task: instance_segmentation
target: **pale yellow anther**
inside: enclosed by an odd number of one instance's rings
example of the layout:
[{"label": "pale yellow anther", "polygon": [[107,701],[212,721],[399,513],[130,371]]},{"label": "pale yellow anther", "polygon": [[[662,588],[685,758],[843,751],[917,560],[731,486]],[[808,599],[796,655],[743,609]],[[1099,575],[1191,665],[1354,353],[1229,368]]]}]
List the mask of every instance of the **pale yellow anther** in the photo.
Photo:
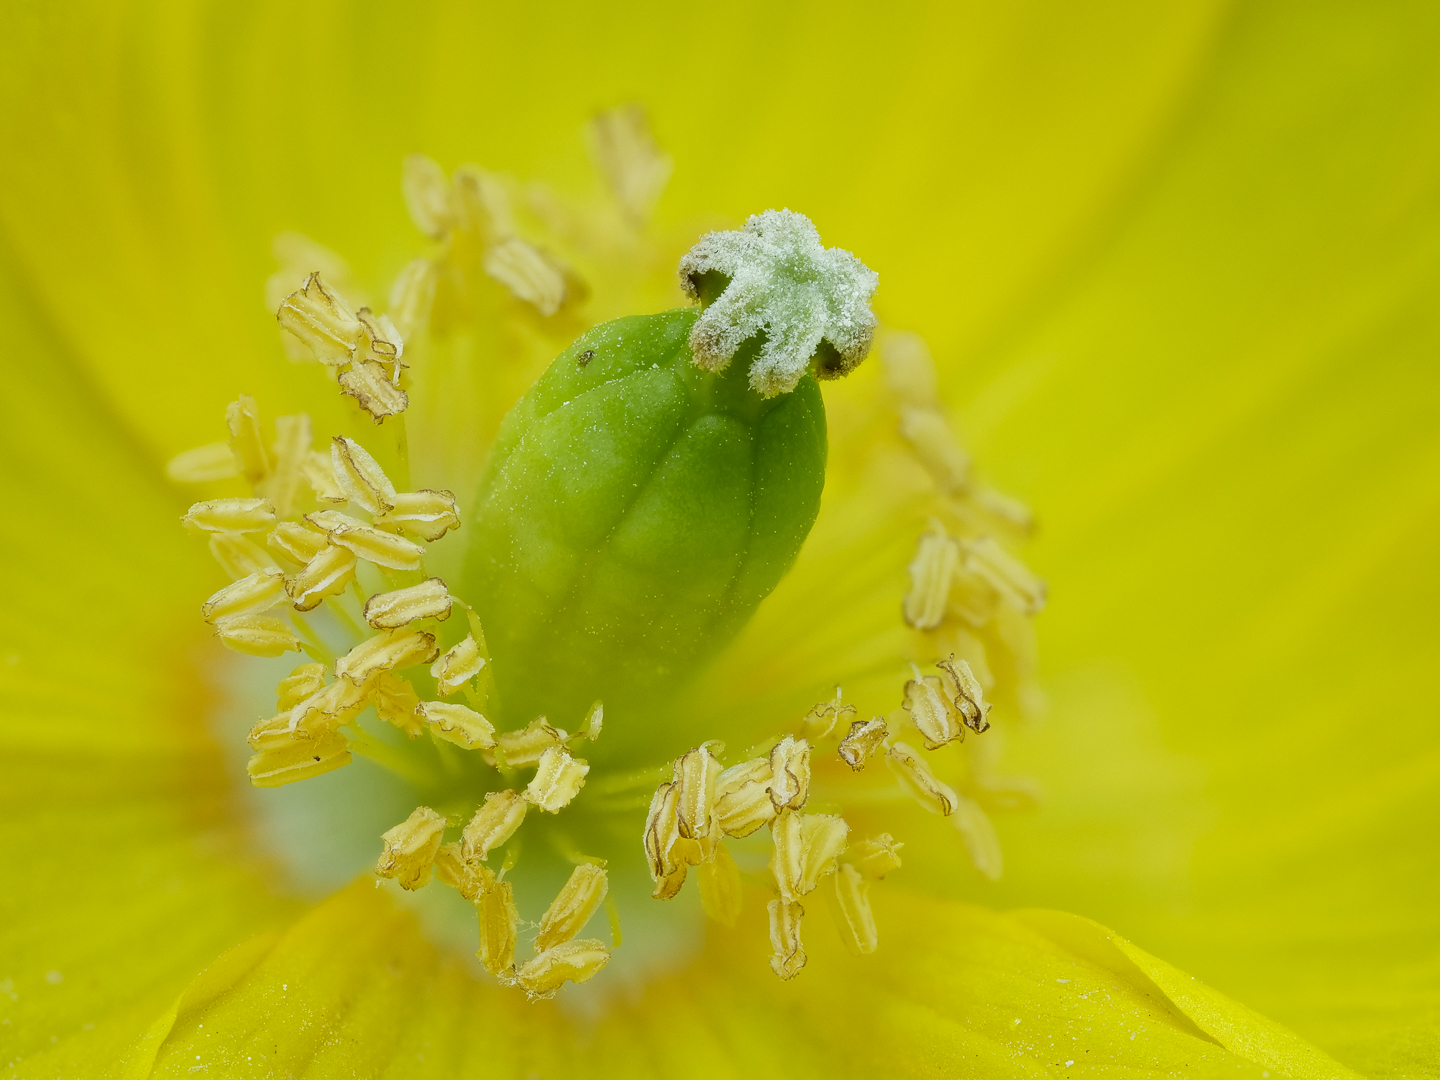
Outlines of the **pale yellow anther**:
[{"label": "pale yellow anther", "polygon": [[247,769],[252,785],[259,787],[274,787],[318,776],[348,764],[352,760],[347,741],[342,735],[332,734],[317,739],[300,741],[296,740],[261,751],[248,760]]},{"label": "pale yellow anther", "polygon": [[932,522],[931,527],[920,539],[915,556],[909,566],[911,585],[903,601],[902,612],[907,624],[918,629],[932,629],[940,625],[945,616],[950,597],[952,579],[959,557],[958,547],[937,522]]},{"label": "pale yellow anther", "polygon": [[584,738],[592,742],[597,741],[603,728],[603,701],[596,700],[591,706],[576,732],[576,736]]},{"label": "pale yellow anther", "polygon": [[213,623],[227,617],[261,613],[273,607],[285,598],[285,576],[277,569],[267,569],[252,573],[224,587],[213,594],[202,604],[201,613],[206,622]]},{"label": "pale yellow anther", "polygon": [[431,667],[430,674],[437,680],[437,693],[442,697],[451,695],[463,687],[480,672],[486,662],[473,635],[468,635],[440,656]]},{"label": "pale yellow anther", "polygon": [[247,655],[270,658],[277,657],[288,651],[300,651],[301,645],[299,638],[285,621],[274,616],[255,614],[224,617],[216,620],[214,626],[223,645],[233,651]]},{"label": "pale yellow anther", "polygon": [[566,298],[567,286],[563,273],[537,248],[519,237],[509,236],[486,251],[483,263],[486,273],[506,287],[517,298],[534,306],[542,316],[550,316],[559,310]]},{"label": "pale yellow anther", "polygon": [[866,721],[854,721],[851,725],[849,731],[840,742],[838,748],[838,756],[853,770],[858,771],[863,769],[872,757],[883,750],[884,741],[888,736],[888,728],[884,719],[879,716]]},{"label": "pale yellow anther", "polygon": [[296,522],[281,521],[277,524],[266,540],[267,547],[290,563],[304,566],[331,545],[325,533]]},{"label": "pale yellow anther", "polygon": [[529,805],[520,793],[512,790],[502,790],[489,793],[463,831],[461,840],[463,856],[467,859],[486,860],[492,851],[508,842],[523,822]]},{"label": "pale yellow anther", "polygon": [[411,630],[392,630],[379,633],[363,641],[337,660],[335,668],[336,675],[358,685],[380,671],[405,668],[431,662],[438,652],[434,636],[425,631]]},{"label": "pale yellow anther", "polygon": [[361,326],[360,342],[356,356],[356,362],[371,360],[390,367],[390,379],[395,385],[399,383],[401,369],[407,366],[401,360],[404,349],[403,339],[392,321],[385,315],[376,315],[367,307],[360,307],[355,314]]},{"label": "pale yellow anther", "polygon": [[165,465],[165,474],[169,480],[179,483],[201,483],[218,481],[233,478],[239,475],[239,468],[228,441],[222,441],[193,448],[179,453]]},{"label": "pale yellow anther", "polygon": [[435,874],[437,879],[460,892],[463,897],[473,903],[479,903],[483,895],[497,884],[493,872],[482,863],[465,859],[459,841],[440,846],[435,859]]},{"label": "pale yellow anther", "polygon": [[806,740],[787,735],[772,748],[769,757],[771,776],[769,784],[771,800],[777,812],[786,808],[798,810],[803,807],[808,798],[810,778],[810,745]]},{"label": "pale yellow anther", "polygon": [[279,516],[283,518],[294,512],[307,482],[305,463],[311,451],[312,439],[310,417],[303,413],[275,417],[275,437],[271,446],[272,464],[271,471],[263,485],[263,493],[274,502]]},{"label": "pale yellow anther", "polygon": [[292,334],[307,346],[317,360],[332,365],[348,363],[354,353],[361,330],[359,321],[340,297],[326,285],[318,273],[311,273],[301,290],[288,295],[279,307],[277,318],[282,328]]},{"label": "pale yellow anther", "polygon": [[871,955],[878,947],[878,931],[869,900],[870,880],[864,876],[852,864],[846,863],[838,867],[833,877],[835,908],[842,939],[850,950],[857,955]]},{"label": "pale yellow anther", "polygon": [[1046,595],[1046,584],[1028,569],[1022,562],[1011,555],[992,537],[982,537],[976,540],[961,542],[966,570],[979,575],[1003,593],[1013,598],[1025,615],[1036,615],[1044,606]]},{"label": "pale yellow anther", "polygon": [[455,213],[450,181],[439,164],[424,154],[409,154],[402,161],[402,191],[405,204],[416,227],[424,234],[433,239],[442,239],[455,224]]},{"label": "pale yellow anther", "polygon": [[794,899],[813,891],[821,878],[833,868],[836,859],[845,849],[850,826],[839,815],[805,814],[787,810],[780,812],[771,824],[773,842],[771,868],[782,898]]},{"label": "pale yellow anther", "polygon": [[331,542],[350,549],[361,559],[389,569],[414,570],[419,568],[424,552],[422,548],[408,540],[335,511],[320,511],[306,515],[306,521],[327,534]]},{"label": "pale yellow anther", "polygon": [[266,280],[264,292],[266,311],[274,313],[289,294],[302,287],[310,273],[319,272],[325,280],[348,289],[352,269],[341,256],[302,233],[287,230],[276,234],[271,241],[271,254],[280,268]]},{"label": "pale yellow anther", "polygon": [[508,192],[501,178],[475,165],[459,165],[452,175],[458,228],[493,240],[516,233],[517,225]]},{"label": "pale yellow anther", "polygon": [[583,786],[590,767],[584,760],[572,757],[566,749],[551,747],[542,754],[537,762],[535,775],[525,790],[524,796],[528,802],[549,813],[557,813],[572,801]]},{"label": "pale yellow anther", "polygon": [[717,843],[710,858],[702,862],[697,869],[697,882],[703,907],[708,917],[728,927],[734,927],[743,907],[743,887],[738,867],[724,843]]},{"label": "pale yellow anther", "polygon": [[385,846],[375,868],[378,876],[393,879],[405,890],[416,890],[428,884],[433,873],[435,857],[441,845],[446,824],[445,817],[428,807],[420,806],[404,822],[386,831],[382,836]]},{"label": "pale yellow anther", "polygon": [[647,113],[642,105],[631,103],[606,110],[596,115],[588,126],[591,153],[613,196],[630,219],[637,225],[645,222],[670,176],[673,166],[672,159],[659,148],[651,134]]},{"label": "pale yellow anther", "polygon": [[265,550],[244,535],[236,533],[213,533],[209,539],[209,551],[228,576],[236,581],[249,575],[275,569],[275,562]]},{"label": "pale yellow anther", "polygon": [[379,719],[404,731],[412,738],[416,737],[424,730],[424,722],[418,711],[421,701],[409,681],[390,672],[382,672],[376,677],[369,696]]},{"label": "pale yellow anther", "polygon": [[937,408],[940,404],[937,373],[927,345],[919,335],[910,332],[889,331],[880,336],[878,352],[887,384],[900,404],[920,408]]},{"label": "pale yellow anther", "polygon": [[963,796],[957,796],[954,809],[950,817],[951,822],[960,834],[972,863],[980,874],[991,880],[999,880],[1003,871],[1003,854],[992,822],[981,806],[974,801]]},{"label": "pale yellow anther", "polygon": [[225,498],[194,503],[181,520],[186,527],[204,532],[250,533],[268,530],[276,523],[276,512],[273,504],[266,498]]},{"label": "pale yellow anther", "polygon": [[499,734],[496,738],[497,754],[486,754],[487,763],[498,764],[501,757],[505,766],[518,768],[538,763],[542,755],[550,749],[564,747],[566,733],[549,724],[545,717],[541,716],[531,721],[525,728]]},{"label": "pale yellow anther", "polygon": [[351,502],[373,515],[380,515],[394,506],[395,488],[378,463],[366,450],[353,440],[338,436],[331,441],[331,464],[334,475]]},{"label": "pale yellow anther", "polygon": [[423,489],[419,491],[396,493],[391,500],[392,509],[376,517],[376,524],[396,528],[429,542],[437,540],[448,531],[459,527],[460,522],[454,493],[445,490]]},{"label": "pale yellow anther", "polygon": [[340,504],[346,503],[349,499],[335,476],[332,462],[329,454],[313,450],[309,450],[300,463],[300,472],[319,501]]},{"label": "pale yellow anther", "polygon": [[727,835],[734,837],[748,836],[774,818],[776,811],[770,795],[771,767],[767,758],[757,758],[736,765],[724,770],[717,779],[715,811],[721,830]]},{"label": "pale yellow anther", "polygon": [[230,434],[229,445],[242,477],[253,484],[261,481],[269,474],[270,464],[269,457],[261,431],[259,413],[255,400],[249,395],[242,394],[226,407],[226,423]]},{"label": "pale yellow anther", "polygon": [[862,874],[870,878],[879,880],[902,865],[899,853],[904,843],[896,842],[890,833],[881,833],[876,836],[858,842],[849,850],[848,857]]},{"label": "pale yellow anther", "polygon": [[989,729],[988,715],[990,706],[984,699],[983,689],[968,663],[952,654],[949,658],[935,663],[941,673],[941,682],[948,701],[965,726],[979,733]]},{"label": "pale yellow anther", "polygon": [[603,942],[596,939],[576,939],[556,946],[541,953],[517,969],[514,975],[514,984],[520,987],[532,1001],[552,998],[566,982],[584,983],[601,970],[610,959],[609,949]]},{"label": "pale yellow anther", "polygon": [[960,446],[943,414],[936,409],[901,406],[899,427],[900,433],[941,490],[950,495],[962,495],[970,488],[970,458]]},{"label": "pale yellow anther", "polygon": [[378,425],[387,417],[400,414],[408,408],[408,395],[393,383],[391,375],[381,363],[369,360],[356,360],[346,372],[339,374],[338,381],[344,394],[353,397],[361,409],[369,414]]},{"label": "pale yellow anther", "polygon": [[479,929],[479,947],[476,955],[487,971],[496,976],[502,976],[512,968],[517,935],[518,914],[513,897],[513,885],[506,880],[486,887],[474,901],[477,909]]},{"label": "pale yellow anther", "polygon": [[495,741],[493,725],[481,714],[461,704],[435,702],[422,702],[417,708],[417,715],[430,727],[436,736],[466,749],[481,749],[494,747]]},{"label": "pale yellow anther", "polygon": [[934,813],[949,817],[957,803],[958,797],[954,790],[936,777],[917,751],[904,742],[897,741],[892,743],[886,756],[887,763],[904,786],[921,806]]},{"label": "pale yellow anther", "polygon": [[675,857],[674,849],[679,838],[676,809],[679,795],[679,784],[672,782],[660,784],[651,799],[643,840],[655,888],[652,894],[655,899],[669,899],[676,895],[683,884],[689,862]]},{"label": "pale yellow anther", "polygon": [[428,328],[436,290],[438,276],[434,262],[427,258],[418,258],[405,266],[395,280],[389,295],[390,314],[400,332],[407,338],[413,339],[423,335]]},{"label": "pale yellow anther", "polygon": [[720,762],[704,747],[687,752],[675,761],[673,767],[673,778],[678,785],[677,824],[679,835],[688,839],[704,840],[711,838],[717,826],[715,814],[716,781],[721,769]]},{"label": "pale yellow anther", "polygon": [[285,577],[284,588],[297,610],[308,611],[318,606],[325,597],[338,595],[343,592],[354,578],[357,561],[353,551],[337,545],[327,545],[298,571]]},{"label": "pale yellow anther", "polygon": [[388,592],[374,594],[365,603],[364,616],[367,623],[374,629],[397,629],[419,619],[434,619],[440,621],[448,619],[452,609],[452,602],[445,582],[436,576],[414,585]]},{"label": "pale yellow anther", "polygon": [[359,715],[369,703],[373,684],[358,685],[346,679],[337,679],[295,705],[290,711],[289,727],[299,737],[315,737],[334,730]]},{"label": "pale yellow anther", "polygon": [[807,959],[801,939],[801,926],[805,909],[797,902],[788,902],[778,899],[770,901],[767,907],[768,911],[772,952],[770,963],[772,971],[783,980],[790,980],[804,967]]},{"label": "pale yellow anther", "polygon": [[608,879],[606,871],[601,865],[587,864],[576,865],[569,878],[541,918],[534,946],[539,954],[574,938],[580,933],[603,902],[608,889]]},{"label": "pale yellow anther", "polygon": [[813,744],[838,733],[843,733],[857,712],[855,705],[841,705],[840,690],[837,686],[835,700],[818,703],[810,709],[801,720],[801,735]]},{"label": "pale yellow anther", "polygon": [[908,711],[911,721],[923,737],[927,749],[935,749],[953,740],[963,740],[965,733],[964,721],[948,704],[942,692],[941,678],[930,676],[908,680],[904,687],[903,707]]},{"label": "pale yellow anther", "polygon": [[277,703],[277,710],[286,713],[295,706],[319,692],[325,685],[326,670],[324,665],[319,663],[307,663],[295,667],[289,675],[279,681],[276,687]]},{"label": "pale yellow anther", "polygon": [[293,734],[288,728],[288,712],[282,712],[276,715],[256,722],[247,735],[247,743],[254,751],[261,752],[291,747],[297,743]]}]

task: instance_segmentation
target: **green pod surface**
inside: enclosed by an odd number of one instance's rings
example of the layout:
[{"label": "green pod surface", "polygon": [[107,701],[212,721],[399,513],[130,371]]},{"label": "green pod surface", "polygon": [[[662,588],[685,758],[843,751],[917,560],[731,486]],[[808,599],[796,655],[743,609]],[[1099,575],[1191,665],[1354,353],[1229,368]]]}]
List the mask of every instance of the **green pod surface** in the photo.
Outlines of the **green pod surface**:
[{"label": "green pod surface", "polygon": [[605,735],[592,756],[612,757],[663,734],[665,701],[734,635],[791,566],[817,515],[826,467],[826,427],[822,397],[814,377],[806,376],[793,392],[765,400],[748,386],[744,349],[723,372],[709,373],[694,365],[688,340],[698,309],[616,319],[589,331],[558,357],[503,422],[471,517],[462,594],[481,615],[492,657],[498,717],[508,728],[545,713],[556,725],[573,727],[596,698],[606,703]]}]

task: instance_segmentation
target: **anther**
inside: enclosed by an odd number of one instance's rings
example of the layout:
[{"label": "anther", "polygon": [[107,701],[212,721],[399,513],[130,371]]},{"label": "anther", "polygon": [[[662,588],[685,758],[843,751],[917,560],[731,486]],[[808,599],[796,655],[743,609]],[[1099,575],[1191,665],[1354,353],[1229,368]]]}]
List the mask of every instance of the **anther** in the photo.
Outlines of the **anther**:
[{"label": "anther", "polygon": [[397,629],[417,620],[424,619],[447,620],[452,610],[452,602],[445,582],[436,576],[415,585],[370,596],[364,607],[364,619],[373,629]]},{"label": "anther", "polygon": [[184,451],[174,457],[166,464],[165,473],[169,480],[179,483],[203,483],[231,479],[240,474],[228,441],[220,441]]},{"label": "anther", "polygon": [[276,511],[270,500],[263,498],[225,498],[194,503],[181,520],[189,528],[205,532],[247,533],[265,531],[276,524]]},{"label": "anther", "polygon": [[348,497],[335,477],[331,456],[311,449],[302,459],[299,466],[302,475],[319,501],[340,504],[347,503]]},{"label": "anther", "polygon": [[301,737],[314,737],[334,730],[359,715],[369,703],[372,683],[360,685],[344,678],[338,678],[294,706],[290,711],[289,729]]},{"label": "anther", "polygon": [[451,695],[463,687],[480,672],[486,662],[473,635],[468,635],[438,658],[430,669],[430,673],[437,681],[437,693],[442,697]]},{"label": "anther", "polygon": [[984,699],[983,690],[967,662],[952,655],[948,659],[936,662],[936,666],[942,673],[941,680],[950,704],[966,726],[978,733],[986,731],[990,726],[987,718],[990,706]]},{"label": "anther", "polygon": [[426,155],[410,154],[403,159],[401,184],[404,201],[412,220],[420,231],[432,239],[441,240],[457,222],[450,183],[440,165]]},{"label": "anther", "polygon": [[262,492],[274,502],[279,516],[283,518],[292,513],[301,496],[302,485],[308,483],[304,465],[311,451],[312,434],[309,416],[303,413],[275,417],[275,437],[272,447],[273,462],[270,473],[264,481]]},{"label": "anther", "polygon": [[787,808],[797,810],[803,807],[808,798],[810,778],[810,747],[806,740],[787,735],[770,750],[769,761],[771,776],[769,783],[770,797],[777,812]]},{"label": "anther", "polygon": [[677,813],[677,828],[680,836],[689,839],[710,840],[715,827],[714,811],[716,780],[721,770],[720,762],[704,747],[687,752],[674,762],[673,777],[678,786]]},{"label": "anther", "polygon": [[325,666],[318,663],[306,663],[298,666],[287,676],[279,681],[276,688],[277,700],[277,709],[282,712],[287,712],[292,708],[321,690],[325,684]]},{"label": "anther", "polygon": [[504,765],[515,768],[536,764],[544,753],[551,749],[563,747],[566,739],[565,733],[549,724],[542,715],[533,720],[523,729],[501,733],[496,738],[497,754],[486,754],[486,761],[493,766],[503,757]]},{"label": "anther", "polygon": [[867,721],[854,721],[845,737],[841,739],[837,749],[839,757],[853,770],[858,771],[863,770],[869,760],[883,749],[884,740],[888,737],[888,726],[882,717],[875,717]]},{"label": "anther", "polygon": [[513,897],[513,885],[507,881],[500,881],[484,889],[475,901],[479,926],[479,947],[476,955],[486,970],[497,977],[505,975],[513,966],[517,932],[518,914]]},{"label": "anther", "polygon": [[237,533],[215,533],[210,536],[209,547],[211,555],[232,580],[238,580],[252,574],[275,569],[275,562],[267,552],[245,536]]},{"label": "anther", "polygon": [[443,883],[457,890],[465,899],[477,904],[485,892],[496,884],[493,872],[482,863],[464,858],[460,842],[441,845],[435,860],[435,875]]},{"label": "anther", "polygon": [[230,403],[226,410],[226,421],[230,434],[229,444],[242,477],[252,484],[262,481],[269,472],[270,465],[266,448],[260,429],[259,413],[254,399],[248,395],[241,394],[237,401]]},{"label": "anther", "polygon": [[363,641],[337,660],[335,668],[336,675],[358,685],[379,671],[415,666],[434,660],[438,652],[434,636],[428,632],[416,630],[392,630],[382,632]]},{"label": "anther", "polygon": [[851,864],[845,863],[839,866],[833,876],[834,897],[842,938],[854,954],[867,955],[874,953],[878,945],[878,931],[869,901],[870,881]]},{"label": "anther", "polygon": [[901,741],[891,743],[886,759],[889,766],[920,805],[934,813],[949,817],[959,799],[954,790],[934,776],[928,765],[912,747]]},{"label": "anther", "polygon": [[642,105],[631,103],[597,113],[588,126],[591,153],[614,198],[635,225],[643,224],[669,179],[673,166],[672,158],[658,147],[651,133],[647,115]]},{"label": "anther", "polygon": [[991,880],[999,880],[1003,870],[1003,853],[991,821],[979,804],[963,796],[958,796],[950,820],[961,836],[972,863],[981,874]]},{"label": "anther", "polygon": [[697,882],[703,907],[708,917],[728,927],[733,927],[737,921],[743,906],[743,889],[738,867],[725,844],[721,842],[716,844],[710,857],[701,863],[697,871]]},{"label": "anther", "polygon": [[283,575],[277,568],[255,572],[218,590],[202,604],[201,613],[206,622],[214,623],[223,618],[261,613],[273,607],[285,598],[285,583]]},{"label": "anther", "polygon": [[940,489],[948,494],[963,495],[970,489],[970,458],[960,446],[943,414],[938,409],[901,406],[900,411],[899,431],[923,466],[931,475]]},{"label": "anther", "polygon": [[816,888],[820,879],[833,868],[836,859],[845,849],[849,826],[839,815],[803,814],[784,810],[771,825],[773,842],[771,869],[782,897],[791,900],[808,894]]},{"label": "anther", "polygon": [[757,758],[736,765],[722,771],[716,781],[715,811],[721,830],[727,835],[738,838],[750,835],[775,817],[776,811],[770,795],[771,767],[768,758]]},{"label": "anther", "polygon": [[772,971],[783,980],[790,980],[805,966],[806,957],[801,940],[801,925],[805,909],[798,903],[777,899],[769,902],[768,907],[772,953],[770,964]]},{"label": "anther", "polygon": [[295,741],[259,752],[249,759],[247,769],[252,785],[259,787],[274,787],[318,776],[350,763],[351,757],[346,739],[336,733],[315,740]]},{"label": "anther", "polygon": [[679,796],[679,784],[672,782],[660,784],[651,800],[644,836],[644,845],[655,887],[652,896],[657,899],[670,899],[678,893],[685,879],[688,866],[698,861],[698,845],[693,841],[682,840],[679,836],[676,810]]},{"label": "anther", "polygon": [[426,724],[430,725],[435,735],[465,749],[479,749],[493,747],[495,742],[493,725],[482,715],[460,704],[436,702],[421,702],[416,709],[416,713]]},{"label": "anther", "polygon": [[578,939],[563,943],[541,953],[520,967],[514,974],[514,983],[524,990],[531,1000],[543,1000],[552,997],[567,982],[584,983],[596,974],[610,960],[610,952],[603,942],[595,939]]},{"label": "anther", "polygon": [[427,258],[417,258],[404,267],[392,286],[389,298],[391,315],[400,332],[407,338],[417,338],[428,329],[438,278],[434,261]]},{"label": "anther", "polygon": [[279,307],[277,318],[282,328],[301,340],[319,361],[328,365],[347,364],[353,355],[361,328],[358,320],[341,298],[322,281],[319,273],[311,273],[301,290],[288,295]]},{"label": "anther", "polygon": [[927,749],[933,750],[953,740],[963,740],[965,733],[963,718],[956,714],[943,695],[941,679],[934,676],[920,678],[917,669],[915,678],[905,682],[903,705],[913,723],[924,739]]},{"label": "anther", "polygon": [[840,688],[837,686],[835,699],[830,702],[821,702],[812,707],[802,720],[801,725],[802,736],[813,744],[830,736],[838,730],[843,731],[857,712],[855,705],[841,705]]},{"label": "anther", "polygon": [[231,616],[217,619],[214,625],[222,644],[233,651],[248,655],[270,658],[277,657],[288,651],[300,651],[300,639],[283,620],[272,616],[251,614]]},{"label": "anther", "polygon": [[460,522],[454,493],[446,490],[422,489],[414,492],[403,492],[393,495],[391,509],[377,516],[375,520],[378,525],[391,526],[430,542],[436,541],[448,531],[459,527]]},{"label": "anther", "polygon": [[575,797],[584,784],[590,766],[584,760],[573,758],[564,748],[550,747],[540,757],[537,763],[535,776],[525,790],[524,796],[528,802],[549,813],[557,813]]},{"label": "anther", "polygon": [[424,730],[424,721],[419,711],[421,701],[410,682],[404,678],[389,672],[381,672],[375,679],[369,696],[379,719],[403,731],[412,738],[416,737]]},{"label": "anther", "polygon": [[267,546],[278,555],[290,562],[302,566],[308,563],[329,546],[329,540],[323,532],[295,522],[282,521],[277,524],[266,540]]},{"label": "anther", "polygon": [[394,879],[403,889],[414,890],[423,887],[431,880],[435,857],[441,845],[446,822],[444,817],[429,807],[420,806],[405,821],[382,834],[385,847],[377,864],[376,873],[381,877]]},{"label": "anther", "polygon": [[932,629],[939,626],[944,619],[950,595],[952,577],[959,558],[959,550],[939,523],[932,521],[931,526],[919,541],[916,554],[908,567],[912,585],[904,598],[902,612],[907,624],[918,629]]},{"label": "anther", "polygon": [[350,549],[359,558],[385,568],[400,570],[418,570],[424,553],[422,548],[408,540],[335,511],[319,511],[306,515],[305,520],[325,533],[333,543]]},{"label": "anther", "polygon": [[533,305],[542,316],[548,317],[556,313],[565,301],[567,292],[564,274],[537,248],[518,237],[511,236],[503,239],[486,252],[483,265],[486,273],[511,291],[517,298]]},{"label": "anther", "polygon": [[395,488],[374,458],[357,443],[350,439],[337,436],[331,442],[331,463],[335,477],[350,500],[373,516],[394,508]]},{"label": "anther", "polygon": [[580,933],[603,901],[608,890],[608,878],[604,868],[594,864],[582,864],[575,867],[566,883],[542,917],[535,941],[536,953],[542,953],[575,937]]},{"label": "anther", "polygon": [[848,857],[862,874],[873,879],[882,879],[889,873],[901,867],[899,852],[904,845],[895,841],[889,833],[882,833],[874,837],[858,842],[848,851]]},{"label": "anther", "polygon": [[353,397],[361,409],[370,414],[375,423],[379,424],[387,417],[403,413],[408,407],[409,401],[407,393],[395,386],[384,366],[378,362],[366,360],[357,360],[337,378],[343,394]]},{"label": "anther", "polygon": [[529,805],[520,793],[510,790],[503,790],[488,793],[483,802],[463,831],[461,839],[462,853],[466,859],[487,859],[492,851],[506,843],[515,833],[523,822]]},{"label": "anther", "polygon": [[357,560],[353,552],[337,545],[328,545],[309,560],[301,570],[284,578],[284,588],[298,611],[309,611],[318,606],[324,598],[342,593],[353,579]]}]

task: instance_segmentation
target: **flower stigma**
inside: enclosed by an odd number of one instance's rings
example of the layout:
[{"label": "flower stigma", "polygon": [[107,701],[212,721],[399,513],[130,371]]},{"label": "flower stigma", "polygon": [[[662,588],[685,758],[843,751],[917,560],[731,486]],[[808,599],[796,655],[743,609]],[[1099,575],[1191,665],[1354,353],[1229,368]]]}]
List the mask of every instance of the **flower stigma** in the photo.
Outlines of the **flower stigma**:
[{"label": "flower stigma", "polygon": [[[644,935],[653,903],[696,894],[705,917],[725,928],[740,926],[748,904],[765,912],[772,972],[787,981],[806,967],[805,935],[818,907],[854,954],[875,953],[884,928],[872,907],[873,887],[901,869],[905,815],[886,825],[887,810],[906,806],[947,821],[979,874],[998,879],[1004,862],[988,812],[1033,804],[1033,784],[996,774],[992,707],[1023,717],[1039,710],[1030,619],[1044,606],[1044,586],[1009,549],[1032,528],[1026,509],[978,483],[947,419],[923,341],[878,327],[869,305],[879,278],[850,252],[824,247],[812,222],[792,210],[766,210],[735,231],[707,233],[679,260],[680,287],[697,305],[593,325],[560,354],[497,425],[485,468],[454,489],[413,482],[408,420],[417,379],[460,325],[492,317],[499,303],[538,326],[566,326],[589,293],[583,276],[527,223],[508,181],[473,165],[452,172],[415,154],[401,170],[404,204],[433,249],[398,273],[385,315],[360,302],[344,260],[297,233],[276,238],[280,271],[265,285],[287,356],[317,364],[375,434],[319,438],[307,413],[269,417],[244,393],[224,410],[225,439],[177,455],[166,468],[172,481],[230,487],[189,507],[182,524],[204,540],[228,580],[200,608],[223,647],[249,657],[298,660],[274,687],[274,708],[249,728],[248,780],[259,789],[312,781],[364,759],[397,779],[414,809],[377,837],[372,874],[406,893],[445,887],[470,906],[475,956],[491,977],[536,1001],[597,976],[622,944],[621,919]],[[818,381],[849,374],[867,357],[876,335],[899,446],[928,478],[930,516],[909,567],[910,588],[895,597],[910,653],[885,711],[862,710],[839,689],[798,716],[769,716],[727,731],[695,732],[676,703],[791,569],[820,512],[829,437]],[[671,167],[635,106],[605,112],[590,127],[591,148],[613,199],[608,225],[547,203],[552,230],[569,237],[623,236],[622,257],[631,259]],[[447,557],[432,546],[458,535]]]}]

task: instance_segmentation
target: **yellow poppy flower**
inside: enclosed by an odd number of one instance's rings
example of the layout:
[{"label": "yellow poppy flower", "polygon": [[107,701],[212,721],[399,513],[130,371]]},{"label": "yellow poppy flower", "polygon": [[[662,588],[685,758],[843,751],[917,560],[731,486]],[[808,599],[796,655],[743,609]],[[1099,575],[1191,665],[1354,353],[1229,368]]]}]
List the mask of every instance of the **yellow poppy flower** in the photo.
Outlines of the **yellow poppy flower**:
[{"label": "yellow poppy flower", "polygon": [[[1425,10],[1220,5],[839,11],[832,5],[511,15],[442,2],[415,10],[71,6],[13,14],[5,42],[0,177],[7,364],[3,784],[10,876],[0,957],[0,1057],[16,1075],[750,1075],[1136,1072],[1316,1076],[1418,1072],[1437,1059],[1429,838],[1435,758],[1425,734],[1434,467],[1433,17]],[[930,343],[944,409],[985,476],[1037,509],[1044,527],[1023,551],[1057,598],[1039,621],[1049,709],[1027,725],[1010,671],[1005,769],[1039,780],[1041,808],[996,819],[1006,869],[996,882],[977,872],[945,819],[906,809],[904,869],[870,890],[881,947],[852,957],[832,928],[805,934],[806,970],[777,980],[763,897],[750,890],[732,928],[702,921],[694,886],[665,904],[615,866],[616,942],[593,893],[577,898],[615,969],[540,1004],[475,972],[473,922],[457,941],[438,881],[408,901],[354,859],[384,857],[411,884],[430,873],[439,824],[369,762],[273,790],[243,787],[244,734],[295,661],[238,661],[220,650],[195,609],[226,580],[176,520],[201,493],[165,480],[166,461],[225,435],[226,405],[250,394],[268,419],[307,412],[318,435],[344,435],[423,485],[473,491],[500,419],[548,361],[591,323],[680,305],[672,267],[701,230],[790,204],[882,275],[876,311]],[[899,615],[933,495],[899,439],[880,357],[825,390],[832,435],[825,505],[800,562],[685,699],[682,745],[781,734],[835,681],[868,710],[894,709],[916,640]],[[401,199],[400,162],[415,151],[552,181],[528,193],[518,238],[550,237],[564,264],[489,240],[478,290],[438,301],[453,322],[411,357],[406,456],[317,370],[289,365],[260,297],[270,276],[284,296],[321,268],[347,297],[386,307],[391,283],[430,248]],[[676,170],[642,245],[615,214],[593,216],[583,124],[599,107],[643,99]],[[465,712],[423,720],[481,755],[490,735]],[[570,717],[600,756],[631,737]],[[464,561],[455,543],[421,540],[443,578]],[[564,808],[562,761],[534,813]],[[408,524],[443,529],[446,508],[427,505]],[[307,596],[345,579],[341,553]]]}]

